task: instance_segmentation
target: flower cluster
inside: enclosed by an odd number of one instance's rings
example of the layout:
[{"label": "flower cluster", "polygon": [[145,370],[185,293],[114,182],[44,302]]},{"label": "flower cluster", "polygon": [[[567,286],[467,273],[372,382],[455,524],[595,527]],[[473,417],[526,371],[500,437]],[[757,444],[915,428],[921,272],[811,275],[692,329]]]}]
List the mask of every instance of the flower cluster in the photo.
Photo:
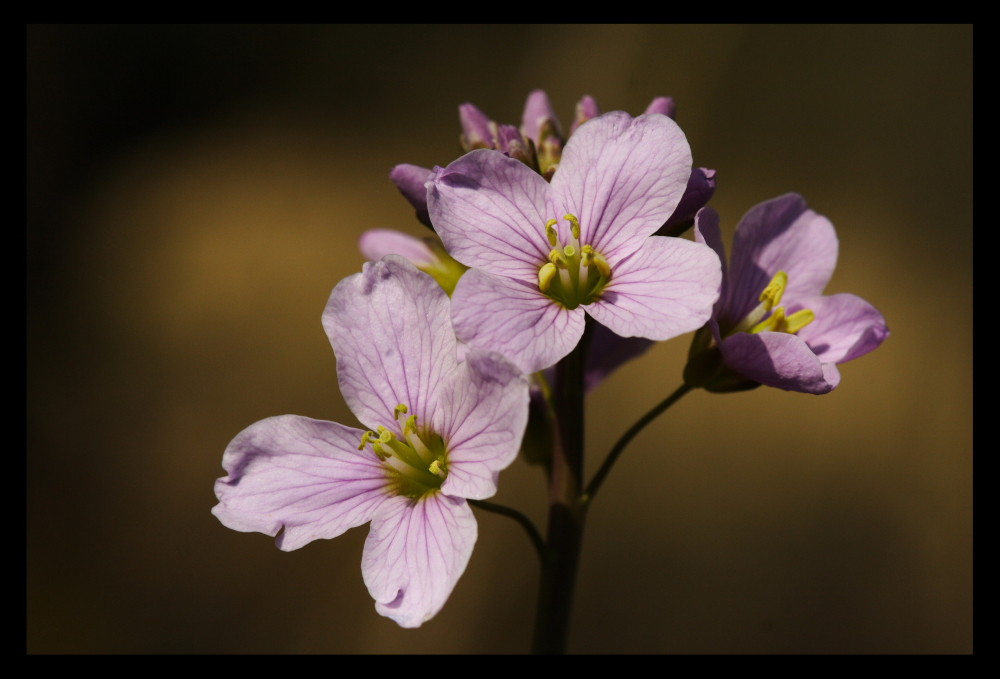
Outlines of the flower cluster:
[{"label": "flower cluster", "polygon": [[[715,171],[694,167],[688,142],[674,119],[674,101],[660,96],[637,118],[619,111],[602,114],[593,98],[583,97],[566,136],[544,91],[529,95],[520,127],[496,123],[470,103],[459,107],[463,155],[443,167],[396,166],[390,177],[433,233],[423,240],[384,228],[365,232],[359,245],[369,263],[335,286],[321,318],[336,357],[340,390],[363,428],[291,415],[265,419],[240,432],[225,451],[213,512],[228,528],[274,535],[279,549],[292,550],[370,522],[361,571],[379,612],[405,627],[417,627],[438,613],[465,569],[478,534],[470,504],[495,494],[498,474],[515,459],[524,442],[530,401],[551,417],[555,368],[586,339],[584,370],[576,386],[556,383],[555,389],[592,389],[610,372],[654,343],[696,331],[684,376],[687,387],[719,392],[764,385],[817,394],[831,391],[840,381],[837,365],[873,350],[889,335],[884,319],[874,307],[854,295],[822,295],[835,266],[838,240],[829,221],[807,208],[803,198],[792,193],[756,206],[740,221],[727,267],[717,212],[705,206],[715,191]],[[694,239],[679,237],[693,224]]]}]

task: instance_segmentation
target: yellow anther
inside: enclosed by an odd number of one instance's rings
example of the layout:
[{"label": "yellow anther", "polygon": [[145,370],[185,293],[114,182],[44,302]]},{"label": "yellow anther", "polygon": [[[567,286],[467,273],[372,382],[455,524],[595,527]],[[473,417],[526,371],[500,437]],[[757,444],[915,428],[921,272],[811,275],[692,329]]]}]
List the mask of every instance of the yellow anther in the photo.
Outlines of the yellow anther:
[{"label": "yellow anther", "polygon": [[752,334],[764,331],[779,332],[783,332],[783,328],[785,324],[785,311],[783,307],[779,307],[773,311],[770,316],[753,327],[749,332]]},{"label": "yellow anther", "polygon": [[794,334],[810,323],[815,320],[815,313],[811,310],[807,309],[803,309],[792,314],[785,319],[785,326],[782,331],[789,333]]},{"label": "yellow anther", "polygon": [[610,279],[612,272],[611,268],[606,259],[600,253],[594,252],[592,256],[594,265],[605,279]]},{"label": "yellow anther", "polygon": [[380,425],[378,428],[379,435],[377,441],[382,444],[388,443],[396,438],[394,433],[383,426]]},{"label": "yellow anther", "polygon": [[394,420],[398,421],[400,414],[406,414],[408,411],[407,405],[400,403],[395,407],[394,412]]},{"label": "yellow anther", "polygon": [[380,441],[377,440],[373,442],[373,449],[378,458],[383,461],[391,457],[391,453],[386,451]]},{"label": "yellow anther", "polygon": [[581,250],[582,256],[582,263],[584,267],[589,267],[593,264],[595,251],[591,245],[587,244],[582,246]]},{"label": "yellow anther", "polygon": [[446,477],[447,473],[443,467],[439,459],[435,459],[428,467],[428,471],[442,478]]},{"label": "yellow anther", "polygon": [[538,274],[539,288],[541,292],[546,293],[550,288],[552,280],[557,276],[558,272],[556,265],[550,262],[543,265],[539,270]]},{"label": "yellow anther", "polygon": [[754,326],[750,331],[752,333],[758,333],[764,331],[780,332],[794,334],[810,323],[815,319],[815,314],[812,310],[804,309],[787,316],[784,307],[779,307],[773,311],[770,317]]},{"label": "yellow anther", "polygon": [[564,246],[563,251],[564,255],[571,260],[576,254],[576,250],[573,245],[569,245]]},{"label": "yellow anther", "polygon": [[786,272],[782,271],[778,271],[765,288],[759,297],[759,301],[765,304],[765,307],[769,310],[776,306],[780,303],[782,297],[788,282],[788,276]]},{"label": "yellow anther", "polygon": [[416,427],[417,415],[413,414],[408,417],[404,425],[404,436],[408,436],[412,433],[416,431]]},{"label": "yellow anther", "polygon": [[569,214],[564,215],[564,219],[570,222],[571,226],[571,232],[574,238],[579,239],[580,237],[581,231],[579,219],[575,215]]},{"label": "yellow anther", "polygon": [[368,443],[376,439],[375,433],[371,431],[367,431],[362,434],[360,445],[358,447],[358,451],[363,450]]},{"label": "yellow anther", "polygon": [[568,263],[566,257],[562,251],[556,248],[549,252],[549,262],[559,268],[564,269],[568,268]]},{"label": "yellow anther", "polygon": [[545,226],[546,235],[551,246],[555,247],[558,242],[558,233],[554,227],[559,221],[554,218],[546,221]]}]

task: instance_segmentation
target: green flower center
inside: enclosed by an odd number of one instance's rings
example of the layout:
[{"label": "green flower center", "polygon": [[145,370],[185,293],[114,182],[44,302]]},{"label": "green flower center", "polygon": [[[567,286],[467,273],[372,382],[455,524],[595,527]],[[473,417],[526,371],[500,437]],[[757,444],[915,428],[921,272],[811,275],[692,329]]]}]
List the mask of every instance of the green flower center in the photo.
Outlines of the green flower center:
[{"label": "green flower center", "polygon": [[[405,420],[402,438],[383,426],[378,426],[378,433],[368,431],[363,434],[358,450],[363,450],[369,443],[377,457],[383,462],[392,491],[396,494],[418,499],[431,492],[438,491],[447,475],[447,453],[443,439],[435,433],[417,426],[417,417],[414,413]],[[395,419],[408,412],[406,404],[399,404],[395,409]]]},{"label": "green flower center", "polygon": [[574,309],[581,305],[590,304],[597,300],[611,279],[612,271],[606,259],[589,244],[580,244],[581,229],[578,218],[570,213],[563,218],[570,223],[572,239],[566,244],[560,243],[556,229],[557,219],[549,219],[545,225],[546,235],[553,249],[549,253],[548,260],[540,266],[538,273],[539,290],[568,309]]},{"label": "green flower center", "polygon": [[758,333],[763,331],[780,332],[795,334],[815,319],[815,313],[808,309],[802,309],[790,315],[786,315],[785,308],[777,306],[780,302],[788,283],[788,274],[783,271],[778,271],[765,288],[759,297],[759,304],[744,317],[730,332],[726,333],[727,336],[739,332]]}]

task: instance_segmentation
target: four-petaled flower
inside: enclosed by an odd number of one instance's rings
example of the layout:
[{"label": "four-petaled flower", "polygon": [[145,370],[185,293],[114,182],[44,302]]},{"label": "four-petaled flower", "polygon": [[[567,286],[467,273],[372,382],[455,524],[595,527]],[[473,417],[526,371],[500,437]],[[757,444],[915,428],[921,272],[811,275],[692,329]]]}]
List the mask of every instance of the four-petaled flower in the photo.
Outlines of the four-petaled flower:
[{"label": "four-petaled flower", "polygon": [[[845,293],[826,296],[822,294],[834,271],[838,252],[838,239],[830,221],[808,208],[804,199],[796,194],[787,194],[753,207],[737,225],[727,272],[724,265],[722,292],[707,330],[696,336],[686,378],[711,390],[725,391],[763,384],[793,391],[821,394],[832,390],[841,382],[837,365],[861,356],[878,347],[890,335],[884,317],[871,304],[854,295]],[[696,238],[715,250],[724,264],[726,260],[716,211],[705,207],[696,216]],[[717,347],[724,369],[712,357]]]},{"label": "four-petaled flower", "polygon": [[528,401],[527,381],[511,363],[496,354],[460,348],[451,327],[448,296],[438,284],[401,257],[389,256],[340,282],[332,293],[322,319],[336,355],[340,388],[349,406],[368,431],[292,415],[264,419],[243,431],[227,446],[222,463],[228,474],[215,483],[219,503],[212,511],[230,529],[276,535],[279,548],[292,551],[315,539],[336,537],[352,527],[372,522],[361,562],[364,579],[378,611],[404,627],[417,627],[438,613],[466,566],[477,536],[477,525],[467,500],[493,496],[498,473],[515,459],[526,425]]},{"label": "four-petaled flower", "polygon": [[586,313],[620,336],[665,340],[698,328],[707,321],[718,294],[721,276],[719,258],[704,245],[680,239],[653,235],[674,211],[685,191],[691,171],[691,153],[683,133],[671,119],[658,113],[633,118],[620,111],[591,119],[577,129],[563,151],[558,170],[549,183],[522,163],[490,150],[472,151],[443,169],[437,168],[428,183],[428,206],[431,220],[452,257],[471,268],[460,280],[453,294],[453,319],[458,337],[472,346],[497,351],[512,358],[527,373],[550,367],[573,349],[582,335]]}]

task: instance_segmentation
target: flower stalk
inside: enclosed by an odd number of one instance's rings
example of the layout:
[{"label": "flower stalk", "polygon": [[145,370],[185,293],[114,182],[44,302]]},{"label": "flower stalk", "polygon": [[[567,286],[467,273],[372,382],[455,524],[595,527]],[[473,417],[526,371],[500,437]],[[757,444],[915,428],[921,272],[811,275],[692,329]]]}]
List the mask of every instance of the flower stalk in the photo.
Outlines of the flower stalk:
[{"label": "flower stalk", "polygon": [[555,389],[553,395],[557,435],[549,472],[549,521],[543,554],[533,650],[537,654],[561,654],[565,652],[585,518],[582,491],[585,450],[584,425],[585,395],[584,380],[586,355],[593,324],[588,321],[581,341],[571,353],[556,365]]}]

